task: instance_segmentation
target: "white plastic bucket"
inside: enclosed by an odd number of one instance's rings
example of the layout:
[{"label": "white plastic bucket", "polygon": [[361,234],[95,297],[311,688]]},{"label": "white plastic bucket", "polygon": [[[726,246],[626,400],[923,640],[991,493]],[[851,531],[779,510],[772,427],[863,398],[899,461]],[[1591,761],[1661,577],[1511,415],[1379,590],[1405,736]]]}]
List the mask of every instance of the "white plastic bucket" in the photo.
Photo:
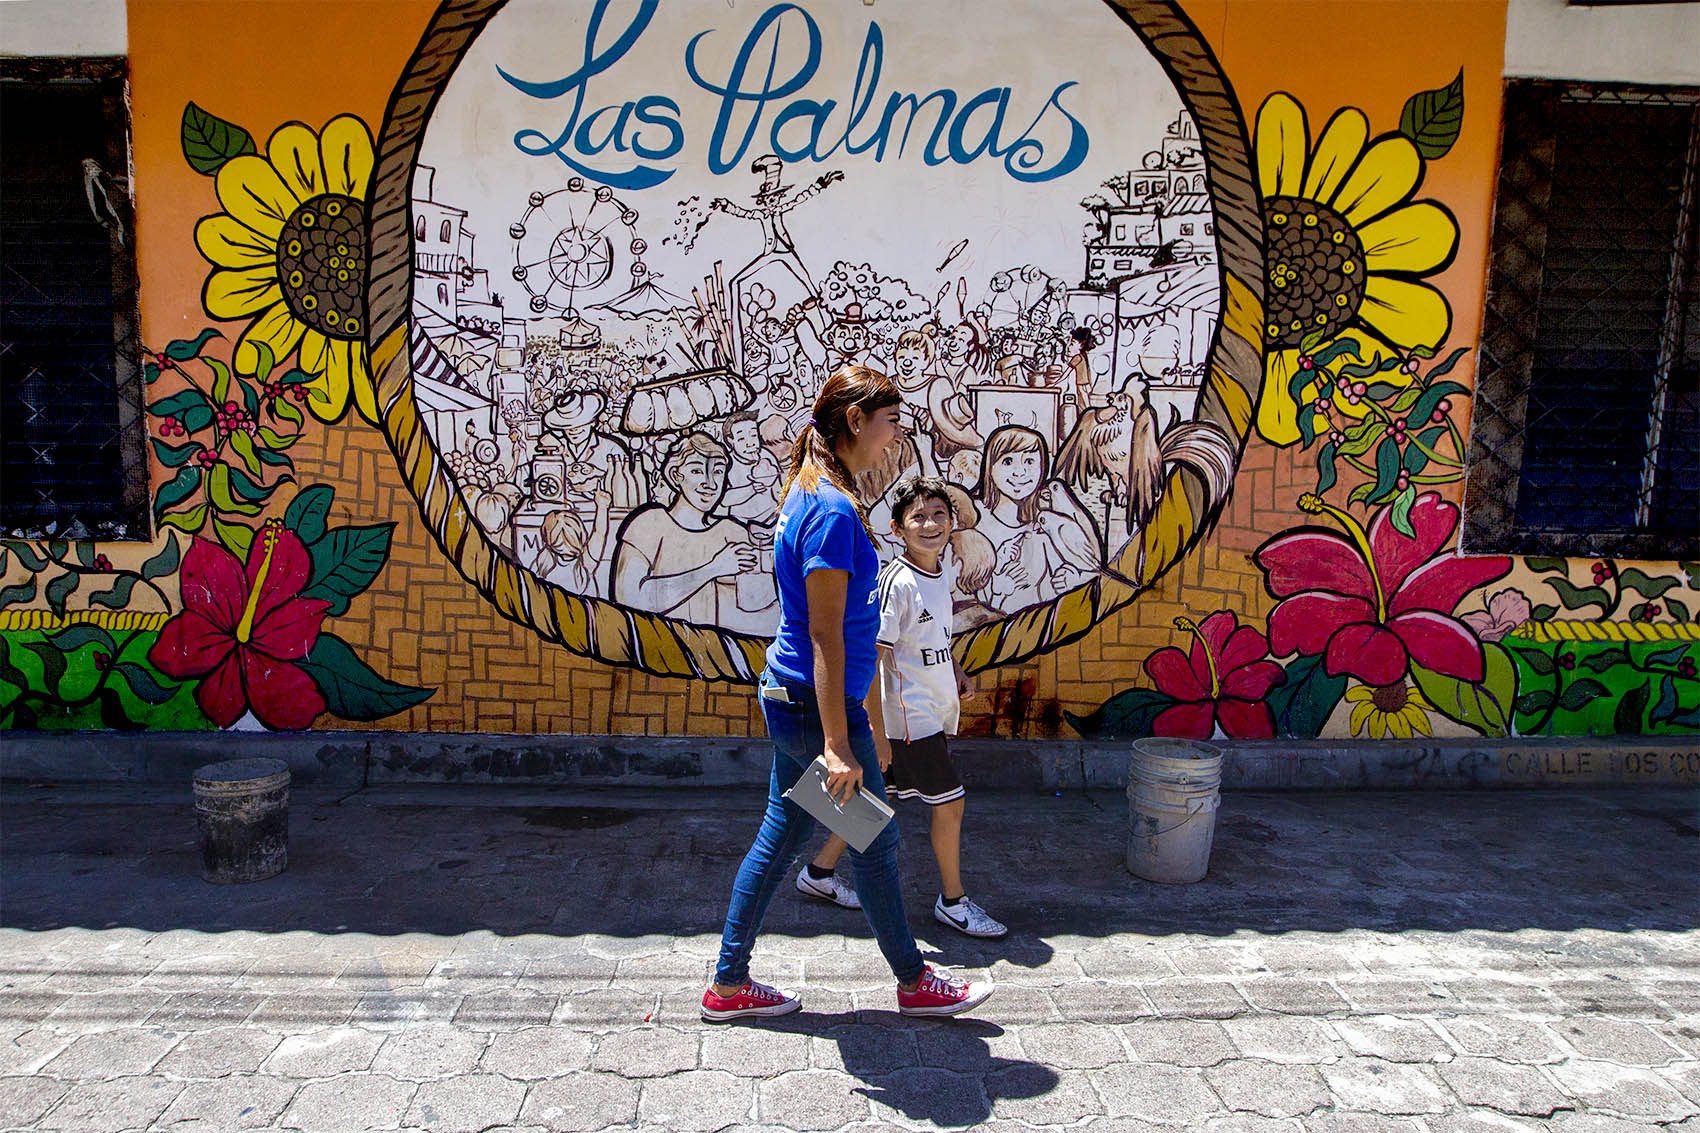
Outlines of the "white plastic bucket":
[{"label": "white plastic bucket", "polygon": [[1149,738],[1134,741],[1128,788],[1130,830],[1127,854],[1127,868],[1141,879],[1170,884],[1198,882],[1206,875],[1219,801],[1222,753],[1215,745],[1183,739]]}]

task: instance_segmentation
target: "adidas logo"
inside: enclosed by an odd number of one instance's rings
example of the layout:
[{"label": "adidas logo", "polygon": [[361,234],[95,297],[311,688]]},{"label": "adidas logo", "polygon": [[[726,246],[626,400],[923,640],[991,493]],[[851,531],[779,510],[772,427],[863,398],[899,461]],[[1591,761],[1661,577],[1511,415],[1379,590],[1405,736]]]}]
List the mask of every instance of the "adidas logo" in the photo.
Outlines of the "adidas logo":
[{"label": "adidas logo", "polygon": [[923,609],[917,623],[926,623],[934,620],[930,610]]}]

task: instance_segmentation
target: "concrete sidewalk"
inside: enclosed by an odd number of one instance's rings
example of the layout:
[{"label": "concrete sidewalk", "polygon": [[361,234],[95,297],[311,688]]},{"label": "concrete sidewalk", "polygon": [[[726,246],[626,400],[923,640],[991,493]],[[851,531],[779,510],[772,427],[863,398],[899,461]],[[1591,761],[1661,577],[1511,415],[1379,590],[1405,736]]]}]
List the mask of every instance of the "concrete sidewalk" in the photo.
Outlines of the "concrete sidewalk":
[{"label": "concrete sidewalk", "polygon": [[971,1020],[909,1020],[897,1015],[890,979],[861,917],[782,890],[756,955],[756,976],[803,991],[804,1011],[767,1026],[706,1026],[695,1016],[733,873],[759,818],[755,791],[600,791],[451,787],[296,792],[289,872],[268,882],[222,889],[202,883],[187,790],[6,785],[0,805],[0,1129],[58,1130],[767,1128],[813,1130],[940,1127],[1368,1131],[1700,1129],[1700,796],[1688,789],[1226,795],[1209,879],[1195,886],[1155,887],[1124,871],[1125,800],[1114,792],[970,795],[966,837],[969,890],[1014,930],[1006,942],[972,942],[930,920],[934,872],[919,809],[900,807],[912,925],[934,958],[998,980],[998,994]]}]

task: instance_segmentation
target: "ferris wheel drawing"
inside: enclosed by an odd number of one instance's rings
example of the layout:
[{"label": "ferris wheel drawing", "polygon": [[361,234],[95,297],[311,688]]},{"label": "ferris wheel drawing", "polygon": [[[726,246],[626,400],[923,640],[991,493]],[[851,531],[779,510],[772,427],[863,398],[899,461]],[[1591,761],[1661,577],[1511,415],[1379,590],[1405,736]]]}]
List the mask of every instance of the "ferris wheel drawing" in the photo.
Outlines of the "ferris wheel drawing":
[{"label": "ferris wheel drawing", "polygon": [[513,278],[526,289],[530,313],[541,317],[560,316],[573,325],[562,334],[586,338],[582,345],[591,346],[601,339],[599,330],[582,319],[581,309],[600,300],[619,270],[622,256],[629,257],[629,282],[621,281],[622,289],[644,282],[650,272],[641,257],[648,247],[633,228],[639,213],[621,202],[607,186],[588,186],[583,178],[573,177],[561,190],[531,192],[526,211],[508,230],[514,242]]}]

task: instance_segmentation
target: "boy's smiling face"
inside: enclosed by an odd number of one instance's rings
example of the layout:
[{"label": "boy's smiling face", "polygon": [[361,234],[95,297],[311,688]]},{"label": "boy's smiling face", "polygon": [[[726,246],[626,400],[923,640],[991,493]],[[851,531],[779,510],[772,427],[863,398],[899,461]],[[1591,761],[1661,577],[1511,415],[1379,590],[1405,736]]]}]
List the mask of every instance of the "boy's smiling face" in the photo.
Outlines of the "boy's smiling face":
[{"label": "boy's smiling face", "polygon": [[948,544],[954,526],[951,508],[947,501],[933,496],[923,495],[910,503],[900,519],[894,518],[892,522],[893,531],[901,538],[910,556],[931,563],[940,556]]}]

